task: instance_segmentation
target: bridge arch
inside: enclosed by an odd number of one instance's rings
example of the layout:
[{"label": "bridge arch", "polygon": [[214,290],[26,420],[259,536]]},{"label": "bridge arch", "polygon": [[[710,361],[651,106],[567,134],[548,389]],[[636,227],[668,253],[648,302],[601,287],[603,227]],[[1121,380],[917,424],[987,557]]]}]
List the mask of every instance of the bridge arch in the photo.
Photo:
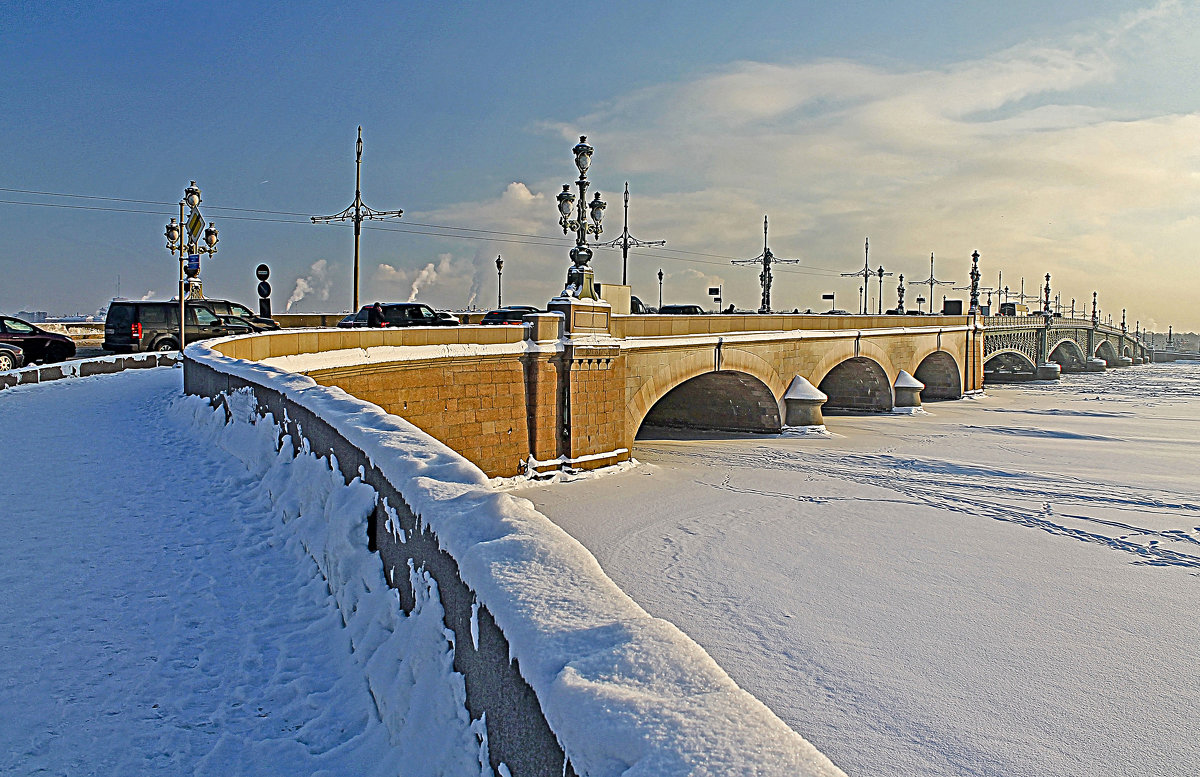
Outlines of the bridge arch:
[{"label": "bridge arch", "polygon": [[886,412],[893,408],[893,399],[891,381],[885,369],[875,360],[860,355],[840,362],[824,376],[819,385],[819,390],[829,396],[823,411],[863,411]]},{"label": "bridge arch", "polygon": [[[730,348],[721,348],[719,360],[714,350],[692,352],[672,361],[662,370],[651,376],[633,396],[626,408],[628,439],[633,439],[658,405],[667,400],[655,413],[653,422],[660,425],[741,431],[780,432],[782,425],[778,399],[786,389],[786,384],[770,364],[754,353]],[[705,410],[701,415],[689,414],[685,408],[689,405]]]},{"label": "bridge arch", "polygon": [[1095,356],[1102,359],[1111,365],[1115,365],[1119,358],[1116,348],[1109,340],[1103,339],[1096,345]]},{"label": "bridge arch", "polygon": [[1124,349],[1122,353],[1123,356],[1133,358],[1133,352],[1131,346],[1125,345]]},{"label": "bridge arch", "polygon": [[953,399],[959,399],[962,395],[961,371],[957,362],[951,354],[945,351],[938,350],[930,353],[920,362],[913,374],[916,379],[926,385],[921,392],[922,401]]},{"label": "bridge arch", "polygon": [[1067,337],[1060,340],[1051,348],[1048,359],[1060,365],[1064,372],[1073,371],[1082,371],[1085,367],[1087,358],[1083,349],[1073,338]]},{"label": "bridge arch", "polygon": [[1006,348],[988,355],[984,363],[984,369],[985,373],[1003,370],[1036,373],[1036,364],[1023,352],[1014,348]]}]

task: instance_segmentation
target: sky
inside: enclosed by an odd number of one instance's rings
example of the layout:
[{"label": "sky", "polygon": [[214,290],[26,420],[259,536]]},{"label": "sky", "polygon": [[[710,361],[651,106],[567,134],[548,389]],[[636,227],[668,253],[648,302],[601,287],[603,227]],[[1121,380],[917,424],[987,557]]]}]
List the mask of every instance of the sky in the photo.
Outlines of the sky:
[{"label": "sky", "polygon": [[[864,238],[870,238],[870,266],[885,268],[884,307],[893,307],[901,272],[913,308],[934,253],[936,278],[966,286],[972,251],[979,251],[983,285],[1036,294],[1047,273],[1064,306],[1083,310],[1097,291],[1102,313],[1161,330],[1200,330],[1192,246],[1200,241],[1200,78],[1200,7],[1180,2],[951,3],[947,2],[607,3],[595,10],[559,3],[117,3],[9,2],[0,6],[0,309],[91,314],[114,296],[169,299],[177,285],[178,265],[166,249],[162,229],[191,179],[203,190],[202,213],[220,229],[219,252],[203,262],[206,294],[254,302],[257,264],[269,264],[275,310],[337,312],[351,307],[353,235],[348,224],[312,225],[307,216],[336,214],[353,201],[355,132],[363,126],[363,200],[376,210],[404,210],[401,219],[365,224],[362,240],[362,302],[418,299],[442,308],[491,307],[497,300],[495,256],[503,256],[503,302],[542,305],[563,288],[570,244],[557,222],[554,196],[577,176],[570,151],[582,133],[595,148],[589,179],[608,203],[603,241],[621,236],[623,186],[630,183],[630,234],[668,245],[631,251],[627,272],[635,295],[657,305],[661,268],[663,302],[716,305],[705,290],[721,285],[724,303],[755,310],[759,301],[758,270],[729,264],[762,253],[765,215],[773,255],[800,263],[775,267],[775,309],[839,307],[857,309],[860,281],[840,276],[863,268]],[[598,250],[593,262],[599,282],[621,282],[620,251]],[[967,297],[947,285],[934,294]]]}]

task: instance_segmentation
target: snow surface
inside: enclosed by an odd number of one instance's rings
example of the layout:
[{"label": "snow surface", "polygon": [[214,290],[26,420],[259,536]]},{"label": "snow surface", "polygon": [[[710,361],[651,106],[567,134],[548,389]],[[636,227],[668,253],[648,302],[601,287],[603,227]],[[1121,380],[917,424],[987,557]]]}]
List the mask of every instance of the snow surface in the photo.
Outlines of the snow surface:
[{"label": "snow surface", "polygon": [[[0,774],[384,775],[489,774],[465,709],[463,679],[449,669],[452,658],[433,581],[413,573],[419,606],[406,617],[382,576],[377,557],[366,550],[365,519],[375,502],[375,492],[357,481],[349,487],[314,455],[275,454],[273,427],[231,424],[201,400],[180,398],[181,370],[159,368],[7,389],[0,396],[0,427],[5,430],[7,460],[0,470],[0,550],[0,658]],[[245,418],[248,404],[233,406]]]},{"label": "snow surface", "polygon": [[906,371],[900,370],[894,384],[895,388],[924,389],[926,385],[919,381]]},{"label": "snow surface", "polygon": [[702,645],[732,677],[855,777],[906,775],[1200,775],[1200,663],[1196,602],[1200,592],[1200,494],[1195,475],[1200,432],[1200,365],[1159,365],[1064,377],[1061,382],[989,388],[986,395],[932,405],[928,416],[828,416],[829,437],[680,434],[677,439],[640,440],[632,452],[643,465],[614,476],[518,491],[592,550],[606,572],[649,612],[671,620]]}]

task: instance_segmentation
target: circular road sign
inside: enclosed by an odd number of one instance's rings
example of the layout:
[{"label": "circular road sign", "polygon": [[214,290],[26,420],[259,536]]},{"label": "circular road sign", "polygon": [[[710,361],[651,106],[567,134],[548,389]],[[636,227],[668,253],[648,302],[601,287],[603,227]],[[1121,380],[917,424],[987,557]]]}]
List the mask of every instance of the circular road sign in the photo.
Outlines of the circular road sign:
[{"label": "circular road sign", "polygon": [[265,264],[261,264],[257,266],[255,273],[258,280],[265,281],[269,278],[269,267]]},{"label": "circular road sign", "polygon": [[265,280],[258,284],[257,290],[260,297],[263,298],[268,298],[271,294],[271,285]]}]

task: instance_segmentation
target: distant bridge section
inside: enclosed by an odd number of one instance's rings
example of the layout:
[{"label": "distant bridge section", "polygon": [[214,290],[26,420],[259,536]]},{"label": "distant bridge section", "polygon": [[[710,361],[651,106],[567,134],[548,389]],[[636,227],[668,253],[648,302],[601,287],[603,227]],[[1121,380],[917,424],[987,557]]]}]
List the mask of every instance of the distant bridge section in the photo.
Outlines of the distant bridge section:
[{"label": "distant bridge section", "polygon": [[1024,316],[984,316],[984,381],[1003,381],[1058,377],[1058,372],[1067,373],[1095,371],[1151,362],[1151,351],[1133,336],[1120,328],[1094,322],[1090,319],[1050,317],[1039,315]]}]

